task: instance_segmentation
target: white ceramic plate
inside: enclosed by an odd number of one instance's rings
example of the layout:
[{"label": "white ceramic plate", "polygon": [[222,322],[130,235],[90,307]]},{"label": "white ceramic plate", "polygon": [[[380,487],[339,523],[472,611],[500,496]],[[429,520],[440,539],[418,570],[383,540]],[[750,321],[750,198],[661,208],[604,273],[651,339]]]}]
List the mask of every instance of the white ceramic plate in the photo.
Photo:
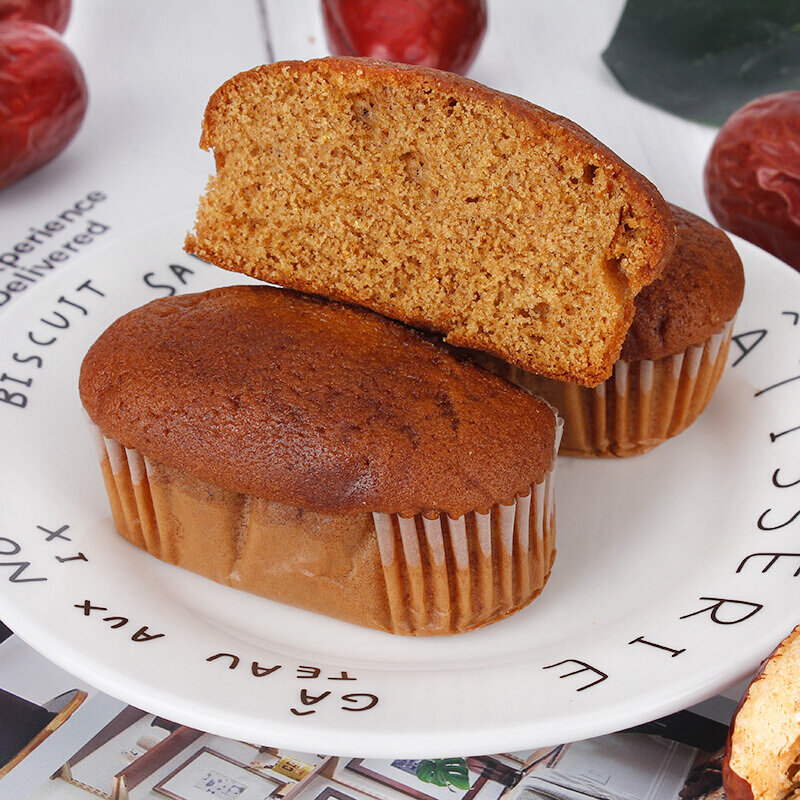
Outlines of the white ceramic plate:
[{"label": "white ceramic plate", "polygon": [[0,618],[53,661],[104,691],[160,715],[218,734],[288,748],[341,755],[415,757],[508,751],[598,735],[664,715],[700,701],[748,675],[800,618],[800,276],[753,246],[737,241],[747,269],[746,297],[735,327],[729,367],[708,410],[688,432],[640,458],[616,461],[561,459],[557,487],[559,553],[551,580],[541,597],[525,610],[488,628],[449,638],[409,639],[367,630],[246,595],[161,563],[126,543],[114,532],[94,450],[77,396],[77,378],[83,354],[100,331],[124,311],[171,291],[196,291],[245,279],[201,263],[180,250],[189,217],[181,217],[119,240],[53,274],[0,316],[0,426],[2,490],[0,508]]}]

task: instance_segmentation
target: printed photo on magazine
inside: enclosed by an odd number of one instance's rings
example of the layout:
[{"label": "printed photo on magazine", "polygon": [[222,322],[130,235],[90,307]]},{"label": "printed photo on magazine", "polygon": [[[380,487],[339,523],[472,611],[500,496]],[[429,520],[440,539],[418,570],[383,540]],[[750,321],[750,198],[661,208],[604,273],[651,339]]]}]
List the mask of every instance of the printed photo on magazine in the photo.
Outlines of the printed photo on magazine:
[{"label": "printed photo on magazine", "polygon": [[110,800],[254,800],[409,800],[701,800],[722,796],[720,759],[734,702],[722,696],[697,707],[624,731],[587,740],[510,753],[423,759],[377,759],[294,752],[263,743],[237,741],[197,730],[110,698],[56,667],[3,627],[0,638],[0,800],[77,800],[101,797]]}]

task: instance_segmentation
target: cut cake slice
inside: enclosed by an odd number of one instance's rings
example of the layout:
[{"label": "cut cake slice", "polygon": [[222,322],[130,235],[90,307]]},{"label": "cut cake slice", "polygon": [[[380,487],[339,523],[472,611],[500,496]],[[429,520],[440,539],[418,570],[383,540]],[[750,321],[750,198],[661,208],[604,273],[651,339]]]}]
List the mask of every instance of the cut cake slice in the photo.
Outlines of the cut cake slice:
[{"label": "cut cake slice", "polygon": [[658,275],[674,241],[674,226],[668,208],[654,186],[576,124],[525,101],[452,74],[367,59],[330,58],[306,62],[280,62],[241,73],[222,85],[208,101],[200,146],[214,153],[216,169],[200,202],[194,231],[187,236],[185,249],[218,266],[281,285],[364,306],[411,325],[441,333],[451,344],[486,351],[522,368],[549,377],[595,386],[609,376],[633,316],[635,294]]}]

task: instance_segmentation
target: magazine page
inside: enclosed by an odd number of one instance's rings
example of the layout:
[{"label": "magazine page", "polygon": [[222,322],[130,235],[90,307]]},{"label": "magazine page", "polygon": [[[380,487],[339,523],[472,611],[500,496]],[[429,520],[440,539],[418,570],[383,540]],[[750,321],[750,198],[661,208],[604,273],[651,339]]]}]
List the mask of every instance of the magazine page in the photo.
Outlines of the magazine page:
[{"label": "magazine page", "polygon": [[736,703],[720,694],[714,701],[621,733],[526,751],[480,756],[459,755],[426,759],[356,758],[285,750],[268,743],[236,741],[188,727],[108,697],[51,664],[12,634],[0,646],[0,797],[4,800],[87,800],[93,796],[118,800],[185,800],[289,798],[296,800],[479,800],[588,800],[697,800],[720,793],[721,779],[719,760],[728,724],[703,713],[729,717]]}]

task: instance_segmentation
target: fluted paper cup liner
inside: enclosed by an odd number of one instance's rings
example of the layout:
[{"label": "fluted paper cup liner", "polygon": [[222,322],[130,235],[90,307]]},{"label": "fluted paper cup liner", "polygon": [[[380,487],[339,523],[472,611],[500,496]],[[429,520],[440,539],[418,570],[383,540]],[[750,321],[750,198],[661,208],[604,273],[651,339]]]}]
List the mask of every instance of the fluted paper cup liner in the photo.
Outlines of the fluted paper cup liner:
[{"label": "fluted paper cup liner", "polygon": [[566,423],[559,454],[586,457],[631,456],[645,453],[689,427],[707,406],[720,379],[726,362],[733,328],[733,319],[701,345],[691,346],[681,353],[656,360],[617,361],[610,379],[594,388],[542,378],[507,365],[503,367],[496,362],[481,362],[484,366],[545,399],[557,408]]},{"label": "fluted paper cup liner", "polygon": [[[360,625],[405,635],[440,635],[467,631],[505,617],[530,603],[543,589],[555,558],[554,458],[546,477],[506,505],[500,504],[453,519],[446,515],[405,517],[388,513],[324,514],[226,490],[144,457],[138,450],[124,447],[92,425],[115,526],[123,537],[156,557],[229,586]],[[563,423],[559,419],[555,448],[557,452]]]}]

